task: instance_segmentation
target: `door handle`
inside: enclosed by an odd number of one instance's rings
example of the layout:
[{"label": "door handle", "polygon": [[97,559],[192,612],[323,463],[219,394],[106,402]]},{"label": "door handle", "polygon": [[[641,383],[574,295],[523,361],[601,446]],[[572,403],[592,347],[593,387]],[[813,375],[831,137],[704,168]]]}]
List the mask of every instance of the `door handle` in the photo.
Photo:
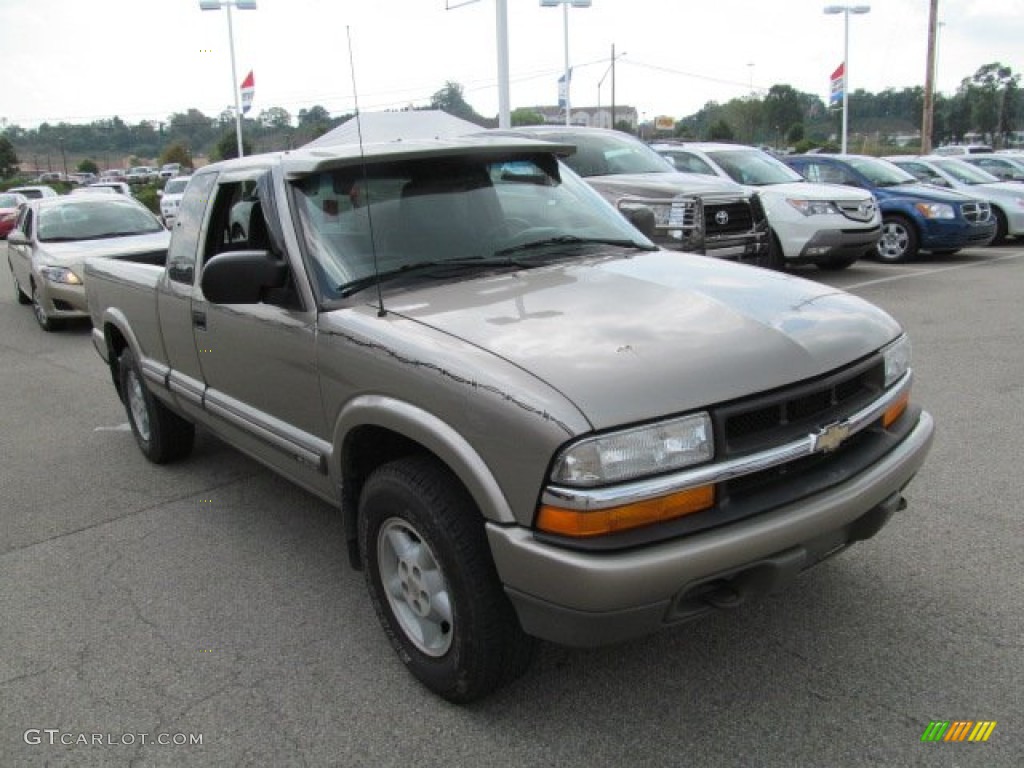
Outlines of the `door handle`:
[{"label": "door handle", "polygon": [[197,310],[192,310],[192,321],[195,328],[202,330],[206,330],[207,327],[206,322],[206,315],[205,311]]}]

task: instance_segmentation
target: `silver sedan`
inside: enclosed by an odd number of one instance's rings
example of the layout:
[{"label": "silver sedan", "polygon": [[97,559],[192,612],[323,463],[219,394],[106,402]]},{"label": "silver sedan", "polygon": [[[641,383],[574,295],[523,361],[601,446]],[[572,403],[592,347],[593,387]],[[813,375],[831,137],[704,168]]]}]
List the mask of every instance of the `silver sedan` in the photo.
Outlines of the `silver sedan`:
[{"label": "silver sedan", "polygon": [[18,219],[8,238],[8,259],[19,303],[32,304],[36,319],[43,330],[52,331],[64,320],[89,317],[82,277],[85,257],[100,256],[164,263],[170,235],[153,213],[139,202],[119,195],[52,196],[31,201],[20,208]]}]

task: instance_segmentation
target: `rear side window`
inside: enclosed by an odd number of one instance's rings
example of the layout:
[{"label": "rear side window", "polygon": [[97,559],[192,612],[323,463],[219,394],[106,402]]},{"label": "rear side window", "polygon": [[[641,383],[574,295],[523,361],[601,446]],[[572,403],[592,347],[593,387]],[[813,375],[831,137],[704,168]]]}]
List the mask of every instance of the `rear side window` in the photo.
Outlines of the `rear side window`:
[{"label": "rear side window", "polygon": [[199,235],[208,201],[217,177],[215,172],[194,175],[183,196],[175,224],[167,259],[168,277],[175,281],[190,284],[194,282]]}]

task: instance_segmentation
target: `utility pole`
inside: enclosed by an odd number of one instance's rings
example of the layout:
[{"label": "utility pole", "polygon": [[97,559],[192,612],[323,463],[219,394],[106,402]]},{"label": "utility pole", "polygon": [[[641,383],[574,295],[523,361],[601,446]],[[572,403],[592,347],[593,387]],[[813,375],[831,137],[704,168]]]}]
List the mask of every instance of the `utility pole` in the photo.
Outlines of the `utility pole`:
[{"label": "utility pole", "polygon": [[935,70],[938,0],[930,0],[926,73],[923,107],[921,146],[921,154],[928,155],[932,150],[932,136],[934,128],[934,78]]}]

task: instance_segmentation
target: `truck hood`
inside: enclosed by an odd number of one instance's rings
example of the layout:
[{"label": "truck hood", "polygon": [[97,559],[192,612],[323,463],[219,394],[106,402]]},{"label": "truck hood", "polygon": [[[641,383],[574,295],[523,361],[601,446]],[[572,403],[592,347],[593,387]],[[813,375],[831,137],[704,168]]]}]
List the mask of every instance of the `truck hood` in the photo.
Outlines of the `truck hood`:
[{"label": "truck hood", "polygon": [[390,311],[478,347],[539,378],[574,403],[596,430],[693,410],[818,376],[871,354],[901,333],[899,325],[880,309],[852,295],[799,278],[693,255],[659,251],[624,258],[613,256],[510,273],[392,295],[385,304]]},{"label": "truck hood", "polygon": [[110,258],[117,258],[168,249],[171,234],[167,229],[152,233],[94,240],[63,242],[39,242],[37,252],[41,261],[48,264],[72,267],[83,263],[86,258],[96,256]]},{"label": "truck hood", "polygon": [[623,195],[634,195],[642,197],[671,198],[681,194],[692,195],[725,195],[735,198],[749,196],[738,184],[721,178],[697,174],[686,174],[669,171],[664,173],[625,174],[587,177],[585,181],[603,194],[619,197]]}]

